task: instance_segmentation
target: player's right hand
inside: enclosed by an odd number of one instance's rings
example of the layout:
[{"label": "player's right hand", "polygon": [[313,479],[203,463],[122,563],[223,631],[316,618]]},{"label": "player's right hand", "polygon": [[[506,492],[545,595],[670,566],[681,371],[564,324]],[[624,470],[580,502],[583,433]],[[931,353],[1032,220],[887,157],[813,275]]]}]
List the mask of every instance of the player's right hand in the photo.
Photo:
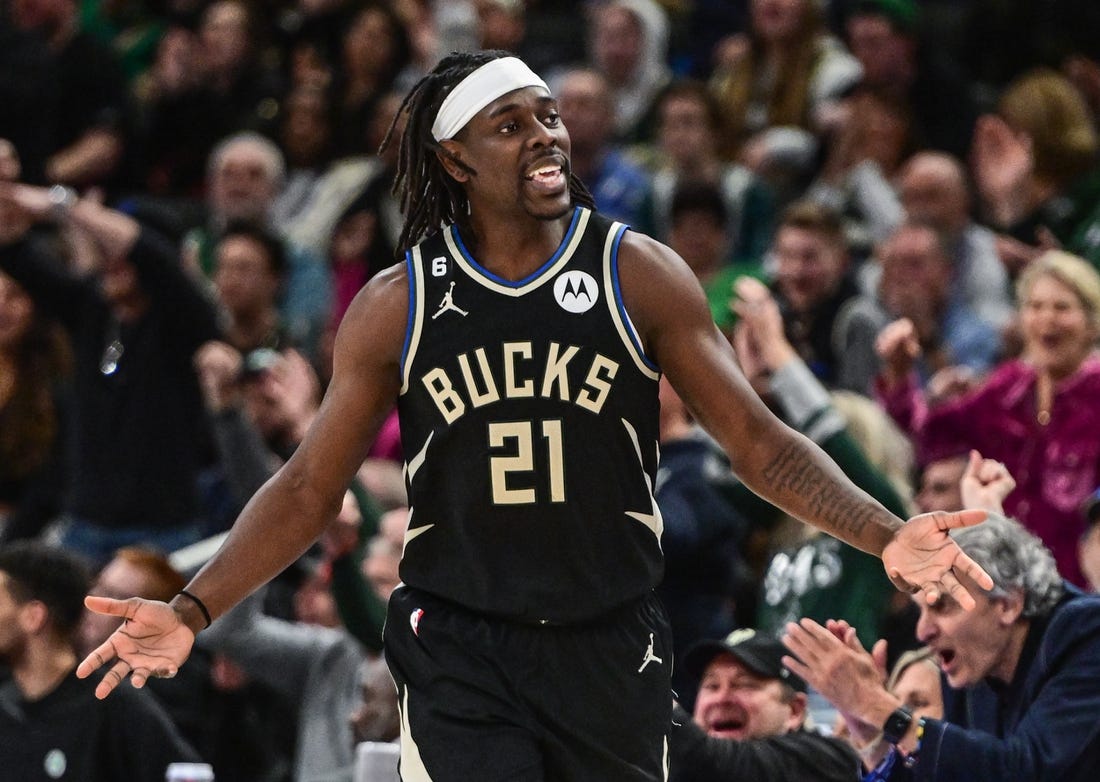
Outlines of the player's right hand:
[{"label": "player's right hand", "polygon": [[79,678],[85,678],[106,665],[113,663],[98,685],[95,692],[97,698],[104,699],[129,675],[134,687],[141,688],[150,677],[167,678],[174,676],[191,651],[195,636],[173,608],[166,603],[136,598],[121,600],[88,595],[85,599],[85,606],[94,612],[123,618],[123,623],[109,638],[82,661],[75,672]]}]

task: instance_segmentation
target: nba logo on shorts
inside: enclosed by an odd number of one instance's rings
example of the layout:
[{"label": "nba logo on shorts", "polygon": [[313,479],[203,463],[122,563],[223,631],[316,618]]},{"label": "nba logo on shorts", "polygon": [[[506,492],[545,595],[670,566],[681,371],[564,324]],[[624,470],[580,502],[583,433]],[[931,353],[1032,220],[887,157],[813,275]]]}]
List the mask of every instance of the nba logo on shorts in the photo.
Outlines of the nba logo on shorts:
[{"label": "nba logo on shorts", "polygon": [[417,608],[410,614],[410,625],[415,635],[418,637],[419,633],[419,624],[424,613],[423,609]]}]

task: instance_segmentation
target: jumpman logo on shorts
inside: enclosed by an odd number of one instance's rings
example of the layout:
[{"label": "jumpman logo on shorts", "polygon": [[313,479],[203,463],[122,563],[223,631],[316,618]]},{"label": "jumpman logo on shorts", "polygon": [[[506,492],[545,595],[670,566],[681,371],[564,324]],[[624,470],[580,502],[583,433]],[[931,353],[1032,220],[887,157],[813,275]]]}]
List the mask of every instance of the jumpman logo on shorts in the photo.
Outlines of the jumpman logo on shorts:
[{"label": "jumpman logo on shorts", "polygon": [[455,282],[452,280],[448,289],[444,296],[437,312],[433,314],[432,319],[435,319],[445,312],[449,310],[457,312],[459,315],[464,316],[468,315],[468,312],[457,307],[453,301],[453,290]]},{"label": "jumpman logo on shorts", "polygon": [[641,665],[638,670],[638,674],[644,671],[644,670],[651,661],[660,664],[664,661],[654,654],[654,637],[653,633],[649,633],[649,643]]}]

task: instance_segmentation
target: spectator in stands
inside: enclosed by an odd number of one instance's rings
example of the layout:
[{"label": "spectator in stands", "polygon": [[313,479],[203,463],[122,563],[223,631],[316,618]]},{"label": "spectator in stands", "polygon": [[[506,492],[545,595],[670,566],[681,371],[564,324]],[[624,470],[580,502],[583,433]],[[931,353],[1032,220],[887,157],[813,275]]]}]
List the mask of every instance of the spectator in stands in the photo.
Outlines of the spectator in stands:
[{"label": "spectator in stands", "polygon": [[168,763],[200,760],[150,694],[121,686],[117,703],[98,702],[89,680],[75,678],[77,658],[76,637],[89,580],[83,566],[72,554],[39,543],[21,542],[0,548],[0,662],[10,667],[11,678],[0,684],[0,765],[6,778],[22,780],[75,779],[99,782],[130,780],[137,782],[162,782]]},{"label": "spectator in stands", "polygon": [[[211,154],[208,168],[209,190],[208,204],[209,214],[206,226],[192,231],[184,240],[184,256],[186,264],[208,276],[213,273],[215,245],[231,222],[248,222],[266,228],[281,236],[281,226],[271,224],[272,208],[285,183],[285,164],[281,153],[274,143],[256,133],[241,133],[223,140]],[[285,328],[291,341],[312,355],[327,318],[330,304],[330,287],[327,272],[320,258],[302,247],[286,243],[287,272],[280,307]]]},{"label": "spectator in stands", "polygon": [[1020,265],[1037,256],[1042,249],[1060,245],[1096,264],[1100,264],[1100,169],[1097,164],[1100,140],[1084,99],[1064,77],[1050,69],[1039,69],[1016,79],[1000,97],[997,113],[981,117],[975,131],[972,160],[973,176],[981,199],[980,210],[996,230],[1023,244],[1010,271],[1015,277]]},{"label": "spectator in stands", "polygon": [[200,642],[205,648],[224,654],[242,668],[249,676],[290,700],[298,717],[297,741],[293,777],[296,782],[310,782],[321,779],[350,779],[354,758],[354,737],[350,717],[361,703],[360,668],[366,657],[361,645],[344,628],[332,628],[273,618],[261,613],[262,592],[253,595],[222,617],[203,633]]},{"label": "spectator in stands", "polygon": [[335,156],[334,140],[336,123],[335,108],[328,91],[323,87],[308,83],[294,86],[282,100],[277,141],[285,157],[286,165],[285,183],[271,208],[272,224],[283,226],[301,217],[302,211],[310,207],[314,189]]},{"label": "spectator in stands", "polygon": [[910,221],[898,227],[880,247],[877,253],[882,272],[878,287],[878,299],[884,310],[881,324],[903,316],[912,323],[922,353],[916,367],[923,383],[937,372],[949,367],[965,367],[979,377],[989,370],[1000,357],[1001,344],[998,333],[966,304],[953,296],[954,268],[944,239],[932,226]]},{"label": "spectator in stands", "polygon": [[651,114],[656,96],[670,78],[667,57],[669,26],[665,10],[654,0],[611,0],[593,7],[589,44],[589,61],[605,78],[611,90],[613,109],[613,137],[620,142],[635,141],[650,137]]},{"label": "spectator in stands", "polygon": [[263,348],[277,350],[290,347],[290,339],[283,325],[278,306],[286,268],[286,257],[283,243],[260,226],[245,221],[230,224],[216,244],[213,281],[225,320],[224,329],[227,342],[244,354]]},{"label": "spectator in stands", "polygon": [[1100,414],[1094,401],[1100,396],[1100,359],[1094,349],[1100,332],[1100,275],[1084,260],[1060,251],[1049,251],[1029,265],[1017,284],[1024,355],[1000,365],[980,389],[931,407],[920,391],[913,367],[921,348],[911,324],[902,321],[889,325],[880,337],[878,348],[885,364],[876,388],[888,411],[904,429],[916,433],[923,463],[976,449],[985,456],[1004,463],[1019,485],[1005,500],[1005,509],[1033,532],[1052,550],[1061,573],[1073,584],[1085,584],[1077,559],[1077,543],[1084,529],[1080,506],[1100,481]]},{"label": "spectator in stands", "polygon": [[[0,272],[0,542],[36,536],[60,511],[64,485],[65,401],[61,386],[71,371],[71,347],[59,324],[42,314],[24,288],[7,274]],[[9,182],[20,178],[20,162],[12,143],[0,138],[0,181]],[[0,223],[17,226],[22,215],[6,206],[0,206]]]},{"label": "spectator in stands", "polygon": [[729,264],[729,236],[727,232],[728,219],[722,193],[715,184],[687,182],[676,188],[670,207],[670,231],[667,240],[669,245],[691,268],[706,292],[712,316],[720,329],[728,333],[735,320],[729,301],[734,280],[745,274],[763,275],[761,264]]},{"label": "spectator in stands", "polygon": [[915,497],[915,501],[921,513],[937,510],[957,510],[964,507],[962,499],[960,484],[968,463],[968,458],[964,453],[945,457],[930,462],[921,469],[919,489]]},{"label": "spectator in stands", "polygon": [[789,625],[783,640],[792,653],[783,662],[834,702],[863,742],[882,732],[885,741],[895,747],[879,768],[876,779],[969,780],[1039,779],[1092,780],[1100,773],[1100,598],[1084,595],[1061,580],[1049,549],[1014,521],[992,514],[986,522],[953,535],[961,547],[993,577],[994,587],[987,592],[977,591],[977,607],[967,612],[947,593],[931,604],[921,600],[917,636],[933,650],[947,683],[943,719],[915,718],[898,696],[884,689],[880,670],[854,639],[854,629],[838,623],[825,627],[809,620]]},{"label": "spectator in stands", "polygon": [[367,541],[368,548],[362,562],[362,576],[382,601],[388,601],[390,594],[401,581],[398,571],[409,515],[409,508],[403,506],[387,511],[378,519],[378,532]]},{"label": "spectator in stands", "polygon": [[906,216],[911,220],[928,224],[942,234],[952,259],[952,296],[956,303],[967,304],[983,321],[1000,330],[1013,318],[1014,310],[1007,273],[997,253],[994,235],[989,229],[974,222],[971,216],[972,201],[965,171],[959,160],[947,154],[935,152],[921,152],[913,156],[903,164],[897,178],[898,195]]},{"label": "spectator in stands", "polygon": [[920,33],[919,2],[915,0],[855,0],[845,22],[846,42],[863,69],[862,85],[896,100],[911,118],[913,139],[918,148],[941,150],[958,157],[965,157],[969,149],[977,110],[963,75],[938,46],[929,46]]},{"label": "spectator in stands", "polygon": [[612,143],[614,132],[614,110],[610,88],[607,81],[600,72],[590,68],[576,68],[565,71],[554,89],[562,119],[569,129],[571,149],[570,168],[589,188],[600,211],[612,218],[636,227],[642,221],[642,206],[649,192],[649,184],[647,174],[626,156],[620,147]]},{"label": "spectator in stands", "polygon": [[829,129],[837,100],[858,82],[861,72],[858,61],[825,29],[821,5],[813,0],[751,0],[749,30],[719,44],[712,87],[719,99],[725,120],[725,135],[732,153],[776,186],[781,204],[789,202],[813,170],[817,145],[816,136]]},{"label": "spectator in stands", "polygon": [[157,45],[164,30],[163,12],[160,7],[150,4],[120,3],[80,3],[79,27],[113,50],[129,82],[142,75],[152,63]]},{"label": "spectator in stands", "polygon": [[662,164],[654,173],[651,200],[641,229],[664,241],[671,238],[672,200],[680,188],[692,185],[712,185],[719,189],[725,214],[724,228],[728,236],[726,262],[746,269],[756,267],[760,264],[770,242],[774,216],[774,200],[767,187],[743,165],[728,162],[721,155],[722,121],[717,102],[701,82],[680,81],[671,83],[657,99],[657,138]]},{"label": "spectator in stands", "polygon": [[41,173],[36,170],[42,161],[29,161],[30,176],[42,173],[48,182],[79,186],[107,184],[119,172],[125,148],[125,124],[128,112],[125,76],[112,51],[79,27],[77,0],[21,0],[11,3],[11,20],[16,29],[31,32],[49,52],[51,62],[44,78],[33,86],[52,98],[51,110],[42,117],[46,124],[32,131],[45,138],[45,158]]},{"label": "spectator in stands", "polygon": [[[141,140],[139,170],[134,183],[153,197],[174,199],[183,198],[197,199],[201,196],[205,163],[211,149],[228,132],[220,124],[208,121],[208,111],[213,111],[213,97],[203,80],[202,54],[197,33],[186,24],[176,23],[168,26],[158,44],[152,66],[133,86],[140,122]],[[194,117],[203,117],[205,121],[195,122]]]},{"label": "spectator in stands", "polygon": [[70,271],[25,237],[25,228],[9,222],[0,227],[0,268],[21,283],[44,313],[52,313],[70,333],[74,350],[74,436],[67,473],[72,478],[66,509],[70,517],[61,535],[62,542],[102,564],[121,546],[148,542],[168,552],[199,539],[196,476],[206,457],[201,400],[190,358],[199,345],[218,336],[214,308],[180,266],[172,244],[126,215],[69,192],[11,184],[0,187],[0,201],[29,220],[62,219],[91,235],[103,250],[102,263],[90,276]]},{"label": "spectator in stands", "polygon": [[811,202],[799,202],[789,206],[780,218],[771,251],[775,264],[775,279],[771,287],[781,309],[787,338],[817,377],[830,387],[866,393],[877,370],[874,340],[882,322],[875,301],[861,294],[850,272],[850,258],[839,217],[827,209]]},{"label": "spectator in stands", "polygon": [[806,198],[818,202],[842,215],[847,240],[853,253],[861,259],[869,255],[874,245],[884,240],[901,220],[902,211],[891,181],[913,145],[911,123],[906,107],[888,94],[869,88],[860,88],[838,102],[833,128],[823,139],[825,145],[824,162],[818,175],[807,189]]},{"label": "spectator in stands", "polygon": [[751,779],[763,782],[797,779],[849,781],[859,780],[857,754],[843,741],[816,733],[806,725],[807,700],[805,683],[782,665],[783,646],[774,638],[747,630],[735,631],[722,640],[703,641],[692,648],[684,659],[684,665],[701,684],[692,718],[679,707],[674,709],[673,728],[669,742],[669,779],[678,782],[722,782],[733,779]]},{"label": "spectator in stands", "polygon": [[65,419],[61,384],[67,376],[71,361],[69,345],[57,322],[39,314],[32,299],[18,282],[0,271],[0,433],[0,541],[36,536],[60,511],[60,498],[64,484],[63,455]]},{"label": "spectator in stands", "polygon": [[380,657],[363,663],[360,672],[362,701],[352,714],[350,719],[355,741],[393,742],[399,738],[400,728],[400,714],[398,706],[397,690],[384,659]]},{"label": "spectator in stands", "polygon": [[396,108],[389,93],[373,100],[370,121],[365,129],[360,123],[354,127],[358,145],[344,157],[337,157],[334,138],[335,108],[327,90],[314,84],[295,86],[283,101],[283,119],[279,140],[286,155],[288,166],[285,184],[272,204],[268,222],[291,244],[303,248],[319,258],[329,254],[334,231],[342,214],[384,168],[377,156],[373,154],[383,136],[372,129],[381,121],[388,122]]},{"label": "spectator in stands", "polygon": [[410,58],[410,45],[407,33],[399,18],[387,4],[367,4],[355,12],[347,24],[341,44],[340,59],[341,67],[336,69],[337,77],[335,88],[337,96],[336,150],[338,155],[357,155],[363,153],[366,131],[378,107],[378,101],[393,89],[398,74],[408,65]]},{"label": "spectator in stands", "polygon": [[215,0],[203,7],[197,30],[199,42],[199,66],[202,77],[202,86],[207,92],[209,102],[205,107],[210,113],[203,118],[218,129],[222,135],[244,130],[269,130],[279,107],[275,99],[280,90],[279,80],[269,65],[262,60],[259,20],[250,5],[242,0]]},{"label": "spectator in stands", "polygon": [[477,16],[477,33],[479,49],[497,49],[515,53],[534,67],[522,47],[526,34],[526,9],[524,0],[475,0],[474,5]]}]

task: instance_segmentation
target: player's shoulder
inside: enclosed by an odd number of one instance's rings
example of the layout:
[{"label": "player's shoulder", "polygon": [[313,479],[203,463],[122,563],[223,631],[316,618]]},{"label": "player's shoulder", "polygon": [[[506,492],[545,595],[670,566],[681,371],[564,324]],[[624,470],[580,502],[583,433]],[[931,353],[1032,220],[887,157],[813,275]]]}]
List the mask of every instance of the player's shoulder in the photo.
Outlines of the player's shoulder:
[{"label": "player's shoulder", "polygon": [[634,324],[646,338],[654,334],[654,330],[676,322],[682,323],[711,321],[704,294],[698,280],[686,262],[667,245],[643,233],[628,230],[623,236],[619,248],[618,271],[624,303]]},{"label": "player's shoulder", "polygon": [[407,265],[403,260],[380,271],[371,278],[356,295],[349,306],[344,319],[353,321],[364,319],[374,320],[380,317],[399,315],[403,318],[407,311],[409,284],[409,275]]},{"label": "player's shoulder", "polygon": [[698,286],[697,279],[684,260],[667,245],[643,233],[627,229],[622,236],[618,253],[618,261],[619,273],[624,285],[629,288],[674,289],[684,286],[693,288]]},{"label": "player's shoulder", "polygon": [[361,349],[374,350],[381,346],[389,346],[399,351],[404,338],[409,309],[409,277],[405,262],[399,262],[382,270],[372,277],[355,296],[348,308],[339,326],[337,345],[343,343],[357,346]]}]

